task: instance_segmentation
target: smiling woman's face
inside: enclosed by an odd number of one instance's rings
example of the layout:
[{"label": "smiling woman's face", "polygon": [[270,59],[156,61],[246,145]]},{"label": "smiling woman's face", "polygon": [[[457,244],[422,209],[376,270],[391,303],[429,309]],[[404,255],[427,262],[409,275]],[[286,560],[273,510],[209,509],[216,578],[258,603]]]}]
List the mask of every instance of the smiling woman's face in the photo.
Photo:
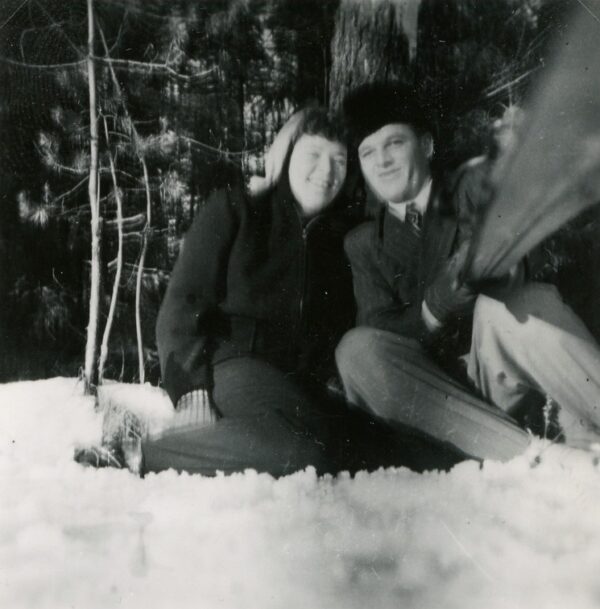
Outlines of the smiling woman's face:
[{"label": "smiling woman's face", "polygon": [[429,160],[432,153],[432,140],[428,134],[419,136],[411,126],[400,123],[392,123],[384,126],[364,139],[359,146],[358,154],[363,175],[367,183],[382,200],[393,202],[403,202],[416,197],[430,174]]},{"label": "smiling woman's face", "polygon": [[329,140],[319,135],[304,134],[298,139],[291,154],[289,166],[289,180],[292,193],[300,205],[304,214],[308,216],[316,214],[329,205],[340,191],[346,176],[347,154],[346,146],[339,142]]}]

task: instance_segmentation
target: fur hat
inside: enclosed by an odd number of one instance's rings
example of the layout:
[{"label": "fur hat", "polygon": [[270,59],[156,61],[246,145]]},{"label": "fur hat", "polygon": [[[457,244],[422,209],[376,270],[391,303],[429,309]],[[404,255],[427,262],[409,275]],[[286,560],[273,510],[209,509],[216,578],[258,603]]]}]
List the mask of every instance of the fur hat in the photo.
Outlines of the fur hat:
[{"label": "fur hat", "polygon": [[343,114],[348,127],[353,145],[357,147],[364,139],[384,126],[393,123],[399,123],[408,124],[419,133],[432,132],[429,116],[414,89],[403,83],[372,82],[360,86],[349,93],[343,101]]}]

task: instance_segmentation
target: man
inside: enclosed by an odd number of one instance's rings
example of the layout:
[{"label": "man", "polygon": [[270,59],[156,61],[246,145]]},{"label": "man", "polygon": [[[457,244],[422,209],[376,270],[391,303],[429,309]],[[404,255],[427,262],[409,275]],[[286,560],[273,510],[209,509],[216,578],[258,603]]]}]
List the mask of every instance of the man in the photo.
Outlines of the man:
[{"label": "man", "polygon": [[[418,99],[405,87],[371,83],[356,90],[345,100],[345,110],[357,149],[361,170],[368,188],[382,203],[374,221],[361,225],[347,236],[345,246],[352,268],[358,310],[357,327],[344,336],[335,354],[348,402],[392,423],[453,446],[466,456],[506,460],[524,451],[530,439],[510,415],[533,395],[549,395],[561,405],[561,422],[568,443],[581,444],[597,439],[600,416],[600,350],[580,320],[562,301],[552,285],[522,284],[520,272],[485,288],[486,296],[461,283],[460,276],[474,223],[460,187],[451,198],[430,169],[434,148],[432,132]],[[468,365],[462,379],[459,356],[468,352]]]}]

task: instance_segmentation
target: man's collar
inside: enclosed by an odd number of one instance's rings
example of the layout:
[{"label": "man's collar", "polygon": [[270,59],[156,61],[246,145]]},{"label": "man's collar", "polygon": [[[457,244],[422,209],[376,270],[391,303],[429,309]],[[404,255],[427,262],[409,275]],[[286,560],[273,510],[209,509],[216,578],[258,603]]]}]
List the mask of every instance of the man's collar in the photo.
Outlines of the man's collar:
[{"label": "man's collar", "polygon": [[432,178],[430,177],[424,184],[415,198],[403,202],[397,203],[388,202],[387,206],[391,214],[404,222],[406,214],[406,209],[409,204],[414,203],[417,211],[424,215],[427,209],[430,198],[432,186]]},{"label": "man's collar", "polygon": [[416,208],[420,213],[424,215],[428,205],[430,198],[432,186],[432,179],[430,176],[427,180],[416,197],[413,200],[415,204]]}]

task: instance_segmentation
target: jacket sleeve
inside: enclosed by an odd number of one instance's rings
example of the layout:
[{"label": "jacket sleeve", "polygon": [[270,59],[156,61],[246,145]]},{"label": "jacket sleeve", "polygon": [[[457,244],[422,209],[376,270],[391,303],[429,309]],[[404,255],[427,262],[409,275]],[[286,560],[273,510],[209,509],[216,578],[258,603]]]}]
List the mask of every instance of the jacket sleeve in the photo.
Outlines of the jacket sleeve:
[{"label": "jacket sleeve", "polygon": [[426,328],[420,313],[421,302],[407,305],[400,300],[382,273],[381,266],[375,258],[375,254],[372,244],[372,232],[374,228],[374,223],[370,222],[357,227],[347,235],[344,246],[351,265],[355,299],[357,306],[357,325],[367,326],[396,333],[403,336],[419,339],[426,335]]},{"label": "jacket sleeve", "polygon": [[174,404],[184,394],[195,389],[207,389],[211,387],[210,361],[212,339],[218,334],[223,322],[218,306],[225,296],[228,260],[237,225],[234,206],[224,191],[219,191],[210,198],[205,207],[196,217],[185,237],[158,315],[156,334],[163,384]]},{"label": "jacket sleeve", "polygon": [[485,211],[493,195],[488,176],[490,169],[488,162],[483,162],[473,167],[466,169],[457,181],[452,196],[453,205],[458,221],[458,231],[456,249],[460,248],[463,243],[471,240],[476,227]]},{"label": "jacket sleeve", "polygon": [[492,194],[488,179],[489,164],[481,164],[466,171],[457,183],[452,197],[453,205],[457,217],[458,229],[452,256],[427,288],[425,295],[425,301],[428,309],[442,326],[451,319],[458,320],[470,317],[473,312],[477,294],[484,293],[493,297],[500,297],[511,290],[523,281],[525,265],[521,263],[503,278],[481,282],[476,285],[461,284],[460,277],[473,235],[491,199]]}]

